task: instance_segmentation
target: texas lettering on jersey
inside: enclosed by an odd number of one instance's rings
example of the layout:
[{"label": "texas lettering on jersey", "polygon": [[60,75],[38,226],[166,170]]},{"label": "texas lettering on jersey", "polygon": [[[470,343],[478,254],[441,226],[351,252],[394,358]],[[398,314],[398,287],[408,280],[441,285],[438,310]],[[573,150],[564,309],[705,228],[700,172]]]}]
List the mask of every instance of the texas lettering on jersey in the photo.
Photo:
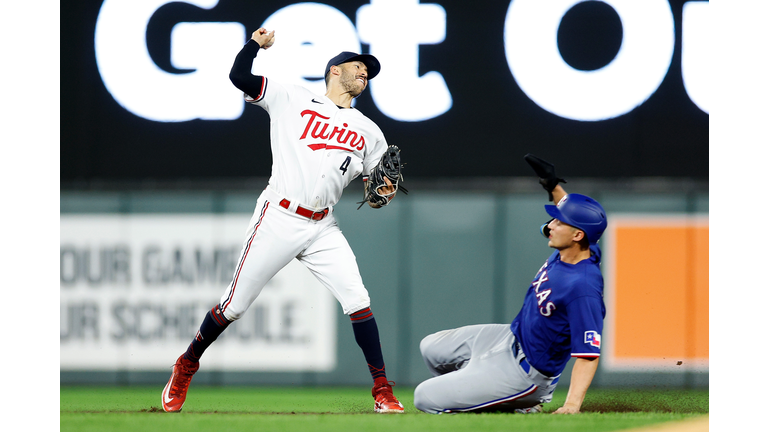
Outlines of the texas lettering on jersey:
[{"label": "texas lettering on jersey", "polygon": [[362,151],[365,146],[365,139],[363,135],[349,128],[348,123],[343,123],[341,128],[335,126],[329,131],[331,125],[329,121],[331,118],[309,109],[307,109],[301,112],[301,116],[307,118],[307,122],[299,141],[308,139],[308,134],[312,141],[319,140],[328,141],[326,142],[313,142],[307,146],[313,150],[328,149],[337,149],[351,152],[355,150]]},{"label": "texas lettering on jersey", "polygon": [[545,302],[551,293],[551,289],[540,290],[541,284],[549,280],[547,275],[546,262],[539,273],[539,277],[533,284],[537,299],[538,306],[540,314],[548,318],[556,308],[552,301]]}]

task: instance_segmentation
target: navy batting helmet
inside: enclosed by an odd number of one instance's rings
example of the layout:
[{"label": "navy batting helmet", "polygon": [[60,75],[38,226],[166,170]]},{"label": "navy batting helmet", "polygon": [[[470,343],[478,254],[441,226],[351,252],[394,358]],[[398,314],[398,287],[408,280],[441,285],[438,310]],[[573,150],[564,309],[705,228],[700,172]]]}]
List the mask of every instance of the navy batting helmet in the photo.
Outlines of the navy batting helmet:
[{"label": "navy batting helmet", "polygon": [[607,218],[603,207],[595,200],[587,196],[578,194],[568,194],[559,202],[557,206],[551,205],[545,205],[545,209],[549,215],[567,224],[584,231],[589,242],[592,246],[596,244],[607,227]]}]

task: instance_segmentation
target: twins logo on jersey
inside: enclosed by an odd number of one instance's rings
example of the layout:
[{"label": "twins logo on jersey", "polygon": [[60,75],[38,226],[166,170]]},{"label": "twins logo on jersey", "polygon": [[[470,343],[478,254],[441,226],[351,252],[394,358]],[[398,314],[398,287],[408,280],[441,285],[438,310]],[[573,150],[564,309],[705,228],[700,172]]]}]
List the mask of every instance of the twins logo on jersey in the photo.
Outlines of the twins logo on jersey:
[{"label": "twins logo on jersey", "polygon": [[585,343],[595,347],[600,348],[601,342],[601,335],[595,331],[586,331],[585,334]]},{"label": "twins logo on jersey", "polygon": [[363,135],[352,130],[348,129],[349,125],[344,122],[342,128],[334,126],[332,131],[327,131],[330,127],[330,123],[323,120],[330,120],[330,117],[326,117],[315,111],[307,109],[301,112],[302,117],[309,116],[307,123],[300,140],[306,139],[308,132],[312,138],[330,142],[336,137],[336,143],[343,145],[341,146],[333,145],[329,143],[314,143],[307,146],[313,150],[326,149],[337,149],[352,152],[355,150],[362,151],[365,145],[365,139]]}]

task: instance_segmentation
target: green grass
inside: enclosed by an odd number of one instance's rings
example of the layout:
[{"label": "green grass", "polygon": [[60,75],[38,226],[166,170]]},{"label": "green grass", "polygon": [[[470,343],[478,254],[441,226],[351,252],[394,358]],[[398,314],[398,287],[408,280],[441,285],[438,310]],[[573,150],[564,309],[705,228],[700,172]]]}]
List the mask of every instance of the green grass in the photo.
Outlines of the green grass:
[{"label": "green grass", "polygon": [[[687,391],[590,390],[580,415],[573,416],[494,414],[428,415],[413,408],[413,388],[396,387],[394,391],[406,408],[406,415],[381,415],[372,413],[373,402],[369,388],[219,387],[191,386],[183,412],[171,414],[162,412],[160,401],[162,387],[62,387],[60,391],[60,431],[137,431],[144,432],[213,429],[220,430],[297,431],[338,431],[349,430],[400,432],[409,431],[512,431],[518,432],[547,430],[600,432],[618,430],[658,423],[699,417],[709,413],[709,396],[707,390]],[[553,402],[545,406],[545,412],[552,412],[563,403],[567,389],[555,393]]]}]

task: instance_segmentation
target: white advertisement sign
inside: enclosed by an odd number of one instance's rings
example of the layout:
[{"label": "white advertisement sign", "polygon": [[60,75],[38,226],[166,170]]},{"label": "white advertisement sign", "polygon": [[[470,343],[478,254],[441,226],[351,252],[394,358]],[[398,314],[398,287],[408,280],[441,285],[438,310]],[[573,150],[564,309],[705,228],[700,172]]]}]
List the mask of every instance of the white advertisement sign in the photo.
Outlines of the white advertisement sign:
[{"label": "white advertisement sign", "polygon": [[[318,94],[325,94],[324,70],[327,60],[342,50],[360,52],[361,42],[370,46],[370,53],[387,65],[370,85],[371,97],[380,112],[396,121],[421,122],[440,116],[453,108],[453,96],[441,72],[421,64],[420,46],[444,44],[449,17],[438,1],[401,0],[373,0],[357,9],[355,21],[333,6],[317,2],[296,2],[273,12],[260,27],[276,31],[277,42],[273,48],[260,54],[252,72],[304,87]],[[558,28],[567,11],[586,0],[511,0],[503,26],[503,42],[508,65],[517,85],[536,104],[559,117],[581,121],[600,121],[624,115],[643,103],[655,93],[667,75],[674,55],[676,31],[672,10],[668,0],[604,0],[622,20],[622,44],[614,60],[596,71],[580,71],[563,60],[557,40]],[[94,42],[95,56],[102,82],[118,103],[136,116],[159,122],[179,122],[193,120],[235,120],[241,117],[245,105],[241,93],[226,78],[234,58],[255,29],[238,22],[179,22],[172,30],[169,43],[172,66],[191,71],[171,74],[157,67],[149,54],[146,32],[150,21],[158,10],[169,3],[184,3],[206,10],[215,8],[220,0],[104,0],[95,25]],[[685,89],[696,105],[708,114],[708,1],[687,1],[684,6],[682,26],[682,66]],[[195,87],[195,97],[178,104],[178,96]],[[392,28],[400,29],[393,39]]]},{"label": "white advertisement sign", "polygon": [[[204,215],[61,215],[60,308],[60,366],[62,370],[166,370],[186,350],[207,312],[218,303],[230,281],[243,244],[250,215]],[[250,371],[328,371],[336,366],[336,300],[303,265],[294,260],[271,280],[243,317],[229,326],[205,353],[202,360],[207,369]]]}]

